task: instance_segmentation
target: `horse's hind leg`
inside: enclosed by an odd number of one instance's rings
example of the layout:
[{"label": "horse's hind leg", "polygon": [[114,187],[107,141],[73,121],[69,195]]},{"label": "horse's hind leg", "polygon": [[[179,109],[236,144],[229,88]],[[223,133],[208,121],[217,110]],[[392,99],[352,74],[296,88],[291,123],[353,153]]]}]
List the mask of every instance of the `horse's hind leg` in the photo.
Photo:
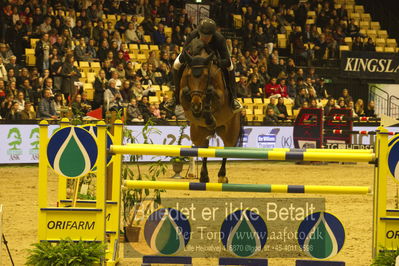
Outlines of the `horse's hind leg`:
[{"label": "horse's hind leg", "polygon": [[209,178],[207,166],[207,157],[203,157],[202,161],[202,165],[200,175],[200,182],[205,183],[209,182]]},{"label": "horse's hind leg", "polygon": [[218,173],[218,182],[221,183],[228,183],[228,178],[226,176],[226,166],[227,158],[223,158],[221,166]]}]

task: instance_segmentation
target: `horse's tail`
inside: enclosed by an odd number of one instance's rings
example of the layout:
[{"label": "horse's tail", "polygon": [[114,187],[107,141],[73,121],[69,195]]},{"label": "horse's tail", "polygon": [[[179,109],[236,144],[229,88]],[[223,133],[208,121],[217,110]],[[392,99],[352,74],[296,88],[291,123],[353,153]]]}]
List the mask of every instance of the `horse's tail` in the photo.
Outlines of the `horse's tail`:
[{"label": "horse's tail", "polygon": [[244,117],[240,114],[240,120],[239,135],[237,140],[236,147],[243,147],[244,137],[245,132],[244,131],[244,125],[245,121]]}]

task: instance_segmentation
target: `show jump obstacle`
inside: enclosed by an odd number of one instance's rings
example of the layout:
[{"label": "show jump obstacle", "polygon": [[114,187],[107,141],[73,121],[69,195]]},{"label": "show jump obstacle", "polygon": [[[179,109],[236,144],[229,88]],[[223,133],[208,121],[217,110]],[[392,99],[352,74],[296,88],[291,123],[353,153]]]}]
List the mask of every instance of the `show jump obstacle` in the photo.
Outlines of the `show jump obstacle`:
[{"label": "show jump obstacle", "polygon": [[[316,149],[301,150],[293,149],[214,148],[194,148],[182,146],[132,144],[128,145],[122,145],[123,125],[121,121],[117,121],[113,127],[113,145],[107,147],[107,128],[105,123],[101,121],[97,125],[95,134],[79,127],[68,126],[68,121],[64,120],[59,130],[49,137],[48,124],[45,120],[40,123],[39,194],[39,225],[38,236],[40,241],[51,241],[56,242],[68,237],[73,240],[100,241],[107,244],[106,265],[115,265],[119,259],[119,235],[121,200],[121,167],[123,154],[177,156],[235,158],[245,158],[267,160],[294,161],[367,162],[375,164],[374,186],[373,241],[372,248],[374,257],[379,251],[380,246],[391,248],[398,247],[396,237],[399,233],[399,210],[386,210],[386,204],[388,165],[388,155],[390,160],[397,158],[395,165],[399,160],[399,149],[396,153],[394,148],[397,139],[391,140],[389,148],[388,141],[388,131],[380,126],[377,131],[375,150],[338,150]],[[124,185],[129,188],[138,188],[180,190],[223,191],[236,192],[282,193],[347,194],[366,194],[370,192],[369,187],[353,186],[280,185],[197,183],[179,182],[137,181],[125,181]],[[67,178],[77,178],[95,170],[96,172],[96,201],[87,200],[74,202],[67,198],[66,188]],[[58,198],[57,207],[48,207],[48,168],[49,164],[59,176]],[[107,156],[113,155],[111,164]],[[79,164],[81,160],[85,161],[84,165]],[[81,152],[82,148],[86,148],[86,152]]]}]

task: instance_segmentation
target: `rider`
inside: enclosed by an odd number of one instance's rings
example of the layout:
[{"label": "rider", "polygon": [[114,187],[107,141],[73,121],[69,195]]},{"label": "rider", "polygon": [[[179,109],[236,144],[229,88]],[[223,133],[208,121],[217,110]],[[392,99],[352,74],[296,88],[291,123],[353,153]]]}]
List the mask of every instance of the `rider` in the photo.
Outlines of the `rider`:
[{"label": "rider", "polygon": [[[211,50],[217,52],[219,55],[218,64],[224,71],[227,75],[226,82],[231,95],[233,113],[242,110],[242,105],[237,100],[237,92],[235,84],[235,77],[233,69],[233,65],[227,48],[226,41],[223,35],[216,31],[216,23],[211,19],[205,17],[200,23],[197,29],[191,32],[187,38],[184,47],[187,47],[194,38],[198,38],[204,42]],[[175,59],[173,66],[173,76],[175,87],[174,96],[168,104],[170,107],[179,104],[179,95],[180,87],[179,89],[180,80],[182,75],[181,66],[188,62],[188,57],[184,51]]]}]

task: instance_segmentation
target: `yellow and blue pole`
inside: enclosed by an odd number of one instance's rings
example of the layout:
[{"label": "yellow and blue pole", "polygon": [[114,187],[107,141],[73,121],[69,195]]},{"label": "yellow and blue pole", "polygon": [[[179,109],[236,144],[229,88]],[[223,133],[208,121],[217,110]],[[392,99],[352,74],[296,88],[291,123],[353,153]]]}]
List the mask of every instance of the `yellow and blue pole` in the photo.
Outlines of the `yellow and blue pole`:
[{"label": "yellow and blue pole", "polygon": [[[312,148],[307,149],[285,148],[261,148],[245,147],[247,148],[239,147],[221,147],[211,146],[206,148],[210,149],[214,149],[237,150],[246,150],[269,151],[274,151],[297,152],[321,152],[325,153],[329,152],[336,153],[371,153],[375,152],[371,149],[310,149]],[[172,148],[197,148],[199,147],[184,145],[173,145],[153,144],[149,144],[155,147]],[[127,144],[127,146],[128,146],[150,145],[148,144]]]},{"label": "yellow and blue pole", "polygon": [[140,144],[136,145],[132,144],[130,145],[112,145],[110,148],[110,152],[114,154],[124,154],[147,155],[170,156],[204,157],[227,158],[235,158],[258,159],[284,161],[325,161],[348,162],[373,162],[375,159],[375,153],[353,153],[323,152],[323,150],[309,152],[307,151],[274,151],[250,149],[220,149],[198,148],[193,148],[165,147],[151,144],[145,145]]},{"label": "yellow and blue pole", "polygon": [[124,181],[124,186],[130,189],[155,189],[178,190],[207,191],[241,192],[275,193],[284,193],[307,194],[365,194],[370,193],[370,188],[366,186],[327,186],[305,185],[286,185],[264,184],[239,184],[217,183],[205,183],[183,182],[155,181],[129,180]]}]

